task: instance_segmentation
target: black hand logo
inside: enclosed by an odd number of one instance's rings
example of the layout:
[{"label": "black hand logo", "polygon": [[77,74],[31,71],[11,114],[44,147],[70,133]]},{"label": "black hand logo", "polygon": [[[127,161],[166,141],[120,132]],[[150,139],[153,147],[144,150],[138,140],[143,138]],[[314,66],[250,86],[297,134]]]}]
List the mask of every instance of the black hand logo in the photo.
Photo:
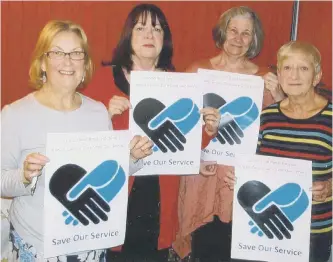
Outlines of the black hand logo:
[{"label": "black hand logo", "polygon": [[248,181],[240,187],[237,196],[238,201],[243,208],[247,213],[253,220],[257,225],[265,234],[268,238],[272,239],[274,236],[281,240],[284,237],[290,240],[291,236],[290,231],[293,231],[294,228],[292,224],[282,211],[274,204],[271,205],[266,209],[259,213],[254,211],[254,205],[269,193],[272,191],[264,184],[258,181]]},{"label": "black hand logo", "polygon": [[96,224],[100,222],[100,220],[107,221],[109,217],[105,214],[111,210],[107,202],[96,193],[92,188],[88,188],[76,199],[69,202],[67,194],[71,189],[75,185],[85,176],[87,172],[81,167],[77,165],[73,164],[66,164],[57,169],[53,175],[50,180],[49,187],[51,194],[65,207],[84,225],[89,225],[89,219]]},{"label": "black hand logo", "polygon": [[164,121],[160,126],[155,129],[149,128],[149,122],[161,112],[165,109],[165,105],[164,105],[159,101],[150,97],[139,102],[134,109],[133,116],[134,120],[139,127],[146,133],[160,150],[165,153],[169,150],[175,153],[177,150],[184,151],[184,146],[182,145],[186,143],[186,138],[170,120]]},{"label": "black hand logo", "polygon": [[[219,127],[219,130],[216,136],[216,138],[221,144],[225,144],[227,143],[231,145],[235,144],[233,143],[240,144],[241,142],[241,138],[245,136],[242,130],[236,122],[233,116],[229,114],[225,114],[221,119]],[[226,101],[221,97],[213,93],[208,93],[204,95],[203,103],[204,107],[212,107],[218,109],[219,109],[226,104]]]}]

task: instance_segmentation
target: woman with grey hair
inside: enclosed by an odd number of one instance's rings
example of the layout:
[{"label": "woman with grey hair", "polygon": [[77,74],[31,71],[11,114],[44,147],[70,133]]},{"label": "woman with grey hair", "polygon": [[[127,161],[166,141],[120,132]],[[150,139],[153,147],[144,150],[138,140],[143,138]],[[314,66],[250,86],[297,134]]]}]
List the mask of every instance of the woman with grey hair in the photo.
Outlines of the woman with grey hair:
[{"label": "woman with grey hair", "polygon": [[[224,181],[226,172],[234,167],[204,163],[199,174],[195,176],[186,176],[181,178],[179,197],[179,231],[173,246],[175,250],[181,257],[185,257],[192,251],[193,261],[226,261],[230,260],[231,236],[231,225],[233,192]],[[253,63],[251,59],[258,55],[262,47],[264,35],[261,22],[257,14],[248,7],[233,7],[222,14],[212,32],[215,44],[221,51],[217,56],[193,63],[186,72],[195,72],[200,68],[245,74],[263,76],[265,83],[265,87],[263,103],[263,108],[285,97],[278,85],[276,75],[267,72],[267,68],[262,68]]]},{"label": "woman with grey hair", "polygon": [[[309,262],[327,262],[330,256],[332,241],[332,103],[316,92],[316,88],[322,76],[321,61],[321,55],[318,49],[310,43],[298,41],[291,41],[280,48],[277,55],[277,71],[279,83],[287,96],[281,102],[273,104],[263,111],[261,115],[260,131],[258,141],[257,154],[262,155],[300,159],[312,161],[312,200],[310,234],[310,251]],[[234,172],[228,172],[226,179],[229,187],[233,188],[236,180]]]}]

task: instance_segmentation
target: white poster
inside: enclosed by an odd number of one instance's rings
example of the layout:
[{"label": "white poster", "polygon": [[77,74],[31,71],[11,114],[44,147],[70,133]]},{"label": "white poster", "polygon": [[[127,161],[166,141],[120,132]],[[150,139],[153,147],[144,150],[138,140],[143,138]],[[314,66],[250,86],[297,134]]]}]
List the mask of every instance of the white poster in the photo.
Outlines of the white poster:
[{"label": "white poster", "polygon": [[283,261],[302,262],[308,261],[309,255],[311,215],[311,205],[312,195],[310,189],[312,185],[312,165],[311,161],[310,161],[254,155],[252,156],[242,156],[242,160],[235,166],[235,173],[237,180],[234,191],[233,214],[232,241],[232,249],[231,254],[232,258],[264,261],[271,262],[279,262]]},{"label": "white poster", "polygon": [[260,114],[262,107],[263,94],[264,86],[264,82],[262,78],[258,76],[248,75],[211,70],[199,69],[198,71],[200,82],[203,87],[204,93],[203,107],[213,107],[219,109],[221,115],[221,119],[218,133],[216,138],[212,139],[208,146],[202,150],[202,159],[206,161],[217,161],[218,164],[233,165],[237,153],[246,154],[255,154],[260,124]]},{"label": "white poster", "polygon": [[202,107],[202,90],[199,86],[197,80],[197,74],[193,73],[153,72],[132,71],[130,88],[131,92],[130,97],[132,108],[130,112],[130,129],[133,135],[139,135],[148,136],[154,143],[153,151],[152,155],[144,159],[144,167],[139,171],[134,175],[175,174],[196,174],[199,172],[201,148],[202,128],[201,116],[199,111]]},{"label": "white poster", "polygon": [[107,131],[105,132],[53,134],[48,134],[47,139],[46,155],[49,157],[50,161],[45,168],[44,223],[44,254],[45,258],[76,252],[107,248],[123,244],[125,235],[127,209],[128,187],[129,151],[129,131]]}]

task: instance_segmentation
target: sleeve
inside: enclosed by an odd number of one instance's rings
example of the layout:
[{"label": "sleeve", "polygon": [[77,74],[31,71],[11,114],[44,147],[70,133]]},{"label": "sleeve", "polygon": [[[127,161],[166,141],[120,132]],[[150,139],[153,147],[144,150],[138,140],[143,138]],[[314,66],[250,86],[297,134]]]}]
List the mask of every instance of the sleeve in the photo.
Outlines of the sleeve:
[{"label": "sleeve", "polygon": [[133,175],[135,173],[140,170],[143,166],[143,160],[141,159],[137,161],[133,161],[132,157],[131,159],[130,157],[129,168],[129,176]]},{"label": "sleeve", "polygon": [[260,125],[257,144],[256,154],[260,155],[261,154],[260,151],[262,141],[263,135],[263,117],[261,114],[260,121]]},{"label": "sleeve", "polygon": [[[205,132],[205,127],[203,124],[202,129],[202,141],[201,148],[203,149],[207,147],[210,142],[211,139],[215,137],[216,136],[212,136],[208,135],[206,131]],[[198,62],[191,64],[185,71],[189,73],[197,72],[197,71],[200,67],[200,63]],[[205,68],[205,66],[202,67]]]},{"label": "sleeve", "polygon": [[212,136],[208,135],[208,134],[205,130],[205,126],[203,126],[202,129],[202,141],[201,148],[203,149],[207,147],[211,140],[212,139],[216,136]]},{"label": "sleeve", "polygon": [[19,166],[19,162],[21,153],[21,149],[19,132],[20,128],[18,125],[19,121],[18,116],[12,109],[10,105],[3,108],[2,113],[2,138],[1,148],[2,152],[1,157],[1,197],[15,197],[27,195],[31,195],[32,184],[25,186],[23,182],[23,170]]},{"label": "sleeve", "polygon": [[[108,123],[109,130],[114,130],[113,125],[112,119],[111,118],[107,109],[105,108],[106,110],[107,119]],[[103,104],[103,107],[106,107],[104,106]]]}]

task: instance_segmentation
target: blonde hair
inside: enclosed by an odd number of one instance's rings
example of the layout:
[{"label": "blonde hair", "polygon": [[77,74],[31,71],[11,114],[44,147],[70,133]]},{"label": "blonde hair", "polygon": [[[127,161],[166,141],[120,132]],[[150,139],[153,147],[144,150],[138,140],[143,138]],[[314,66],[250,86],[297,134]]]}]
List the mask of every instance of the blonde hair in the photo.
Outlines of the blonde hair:
[{"label": "blonde hair", "polygon": [[43,59],[45,59],[45,52],[47,52],[50,47],[53,40],[59,33],[64,32],[72,32],[76,34],[81,40],[81,46],[86,54],[84,64],[85,62],[85,75],[84,80],[82,84],[84,85],[89,82],[92,76],[93,70],[93,65],[92,60],[90,56],[89,50],[89,46],[87,41],[87,37],[84,31],[80,25],[76,24],[71,21],[59,20],[52,20],[47,23],[44,27],[40,33],[34,50],[29,72],[30,80],[31,84],[37,89],[41,88],[43,85],[41,64],[42,66]]},{"label": "blonde hair", "polygon": [[284,60],[285,60],[293,53],[297,53],[297,52],[301,53],[306,56],[310,56],[308,57],[311,58],[313,66],[314,66],[315,74],[317,74],[322,71],[321,70],[321,55],[318,49],[313,45],[309,43],[300,41],[292,41],[285,44],[278,50],[277,57],[277,65],[278,69],[280,69]]},{"label": "blonde hair", "polygon": [[213,39],[217,48],[222,49],[224,43],[226,39],[227,29],[231,19],[237,16],[241,16],[250,18],[253,22],[253,39],[249,48],[245,56],[250,59],[253,58],[259,54],[262,48],[263,41],[264,37],[264,34],[261,21],[259,17],[251,8],[244,6],[234,7],[228,10],[221,15],[217,23],[212,31]]}]

